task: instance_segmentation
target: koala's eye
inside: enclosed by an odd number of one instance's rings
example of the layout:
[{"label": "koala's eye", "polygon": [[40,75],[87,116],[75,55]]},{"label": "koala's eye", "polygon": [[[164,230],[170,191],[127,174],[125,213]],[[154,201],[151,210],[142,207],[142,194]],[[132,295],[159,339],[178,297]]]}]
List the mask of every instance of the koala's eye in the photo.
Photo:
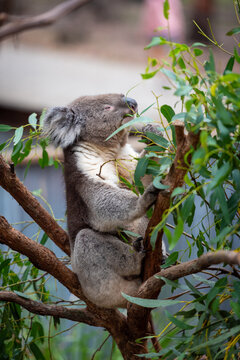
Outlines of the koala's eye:
[{"label": "koala's eye", "polygon": [[106,104],[105,106],[104,104],[104,110],[111,111],[115,108],[114,107],[110,105]]}]

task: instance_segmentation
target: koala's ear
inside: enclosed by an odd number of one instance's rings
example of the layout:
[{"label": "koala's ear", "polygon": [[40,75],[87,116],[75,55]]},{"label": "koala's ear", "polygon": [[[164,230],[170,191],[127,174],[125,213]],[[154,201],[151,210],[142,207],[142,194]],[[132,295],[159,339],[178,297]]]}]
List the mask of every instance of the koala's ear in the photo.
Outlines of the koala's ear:
[{"label": "koala's ear", "polygon": [[81,127],[74,113],[70,108],[66,107],[55,107],[48,110],[46,113],[43,123],[43,135],[49,137],[52,143],[56,146],[61,146],[63,149],[71,145],[75,142],[81,131]]}]

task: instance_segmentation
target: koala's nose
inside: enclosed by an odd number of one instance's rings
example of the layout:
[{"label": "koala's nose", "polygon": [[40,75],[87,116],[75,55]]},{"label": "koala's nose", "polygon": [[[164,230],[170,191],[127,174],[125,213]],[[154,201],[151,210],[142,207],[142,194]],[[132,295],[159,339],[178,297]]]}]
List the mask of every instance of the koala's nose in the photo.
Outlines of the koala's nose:
[{"label": "koala's nose", "polygon": [[133,99],[128,97],[124,97],[124,100],[128,107],[135,112],[137,111],[138,107],[138,106],[137,102]]}]

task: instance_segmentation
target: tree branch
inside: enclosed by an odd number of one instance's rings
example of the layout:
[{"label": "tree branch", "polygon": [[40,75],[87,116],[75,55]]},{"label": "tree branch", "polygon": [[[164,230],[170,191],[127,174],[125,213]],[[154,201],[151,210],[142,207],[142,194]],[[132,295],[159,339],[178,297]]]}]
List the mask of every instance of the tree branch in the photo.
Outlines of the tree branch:
[{"label": "tree branch", "polygon": [[[91,321],[95,320],[96,326],[101,326],[107,329],[114,337],[120,349],[123,353],[127,353],[126,346],[127,336],[133,340],[129,346],[134,348],[130,351],[136,352],[136,347],[133,346],[134,340],[130,332],[126,321],[126,317],[117,310],[113,309],[106,309],[97,307],[86,298],[82,291],[80,284],[76,275],[60,261],[57,258],[54,253],[42,245],[28,238],[17,230],[11,227],[11,226],[4,217],[0,216],[0,243],[7,245],[12,249],[28,257],[32,264],[39,269],[47,272],[53,276],[67,288],[72,293],[85,302],[88,310],[92,315]],[[120,333],[118,329],[122,329]],[[122,337],[122,330],[124,335]]]},{"label": "tree branch", "polygon": [[85,301],[86,299],[82,292],[77,276],[58,259],[53,252],[44,246],[30,239],[20,232],[12,227],[3,216],[0,216],[0,243],[4,244],[8,246],[12,249],[28,257],[34,266],[41,270],[46,271],[53,276],[72,292],[74,294],[78,297]]},{"label": "tree branch", "polygon": [[[195,134],[190,132],[186,136],[184,133],[184,124],[176,120],[174,124],[176,134],[177,152],[173,163],[166,177],[162,182],[164,185],[168,185],[170,187],[165,191],[160,191],[154,209],[153,215],[148,225],[145,236],[144,243],[147,254],[144,260],[144,270],[143,279],[144,281],[155,273],[159,271],[162,260],[162,238],[163,232],[160,231],[157,238],[154,251],[152,251],[150,240],[152,229],[161,222],[163,216],[166,210],[169,209],[171,196],[172,191],[177,187],[181,187],[184,181],[184,177],[189,167],[185,160],[185,155],[189,152],[191,148],[196,148],[199,140],[199,134]],[[191,161],[190,156],[188,158],[188,163]]]},{"label": "tree branch", "polygon": [[46,304],[19,296],[13,292],[7,291],[0,291],[0,301],[13,302],[18,304],[24,308],[32,313],[37,314],[43,316],[54,316],[88,324],[94,326],[102,326],[98,319],[90,312],[86,309],[67,308],[63,306],[51,305]]},{"label": "tree branch", "polygon": [[8,21],[13,21],[8,24],[3,25],[0,29],[0,41],[8,37],[21,32],[35,28],[43,27],[48,26],[52,24],[61,18],[79,8],[90,2],[92,0],[68,0],[56,6],[50,10],[46,12],[39,15],[30,17],[16,16],[9,15],[4,13],[0,13],[0,20],[5,22]]},{"label": "tree branch", "polygon": [[[196,148],[199,141],[199,134],[195,134],[190,132],[186,135],[184,133],[184,124],[179,121],[175,121],[174,125],[176,134],[177,151],[174,161],[166,177],[162,182],[164,185],[168,185],[170,187],[165,191],[160,191],[154,209],[153,215],[149,222],[144,239],[144,247],[147,251],[147,254],[144,260],[143,271],[143,281],[145,281],[158,272],[159,272],[162,259],[162,242],[163,230],[159,231],[153,252],[150,240],[152,229],[160,223],[164,214],[170,207],[171,194],[174,189],[183,185],[184,177],[187,172],[191,158],[189,155],[186,164],[185,155],[193,148]],[[142,308],[136,305],[130,304],[128,307],[128,322],[131,329],[136,332],[136,337],[140,337],[144,336],[149,320],[151,310]],[[149,295],[153,299],[158,297],[159,292],[161,288],[155,287]],[[141,291],[140,289],[139,296]]]},{"label": "tree branch", "polygon": [[[152,299],[154,294],[161,291],[162,286],[165,284],[164,280],[159,279],[160,276],[170,280],[176,280],[189,275],[195,274],[202,271],[208,269],[212,265],[216,265],[222,263],[229,265],[236,265],[240,266],[240,251],[233,251],[222,250],[214,252],[209,252],[200,256],[200,258],[184,262],[184,263],[172,266],[166,269],[161,270],[160,272],[151,277],[141,286],[137,296],[144,299]],[[132,304],[133,306],[137,305]]]},{"label": "tree branch", "polygon": [[52,217],[41,205],[37,200],[18,178],[15,173],[11,172],[11,168],[5,161],[0,154],[0,185],[14,197],[14,198],[31,217],[46,233],[53,242],[68,255],[70,255],[70,251],[69,240],[67,233],[60,227]]}]

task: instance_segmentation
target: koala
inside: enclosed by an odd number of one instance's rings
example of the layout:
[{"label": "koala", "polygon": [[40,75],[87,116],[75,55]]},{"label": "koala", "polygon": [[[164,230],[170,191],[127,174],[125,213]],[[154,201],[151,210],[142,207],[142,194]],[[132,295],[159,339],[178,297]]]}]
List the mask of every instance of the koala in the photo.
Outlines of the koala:
[{"label": "koala", "polygon": [[73,270],[77,275],[85,296],[92,302],[98,306],[106,308],[126,307],[127,302],[120,293],[135,296],[141,284],[140,274],[144,252],[135,250],[132,245],[123,241],[119,234],[122,229],[133,231],[143,237],[145,232],[148,221],[145,214],[148,208],[154,204],[159,191],[150,183],[143,194],[138,196],[134,193],[121,181],[121,177],[132,183],[134,173],[139,155],[128,142],[129,129],[124,129],[106,141],[107,137],[125,123],[129,121],[137,110],[137,105],[136,101],[121,94],[108,94],[104,95],[80,97],[65,107],[55,107],[49,110],[45,116],[43,130],[45,135],[57,146],[62,147],[64,155],[64,173],[66,189],[67,213],[67,220],[71,251],[71,262]]}]

